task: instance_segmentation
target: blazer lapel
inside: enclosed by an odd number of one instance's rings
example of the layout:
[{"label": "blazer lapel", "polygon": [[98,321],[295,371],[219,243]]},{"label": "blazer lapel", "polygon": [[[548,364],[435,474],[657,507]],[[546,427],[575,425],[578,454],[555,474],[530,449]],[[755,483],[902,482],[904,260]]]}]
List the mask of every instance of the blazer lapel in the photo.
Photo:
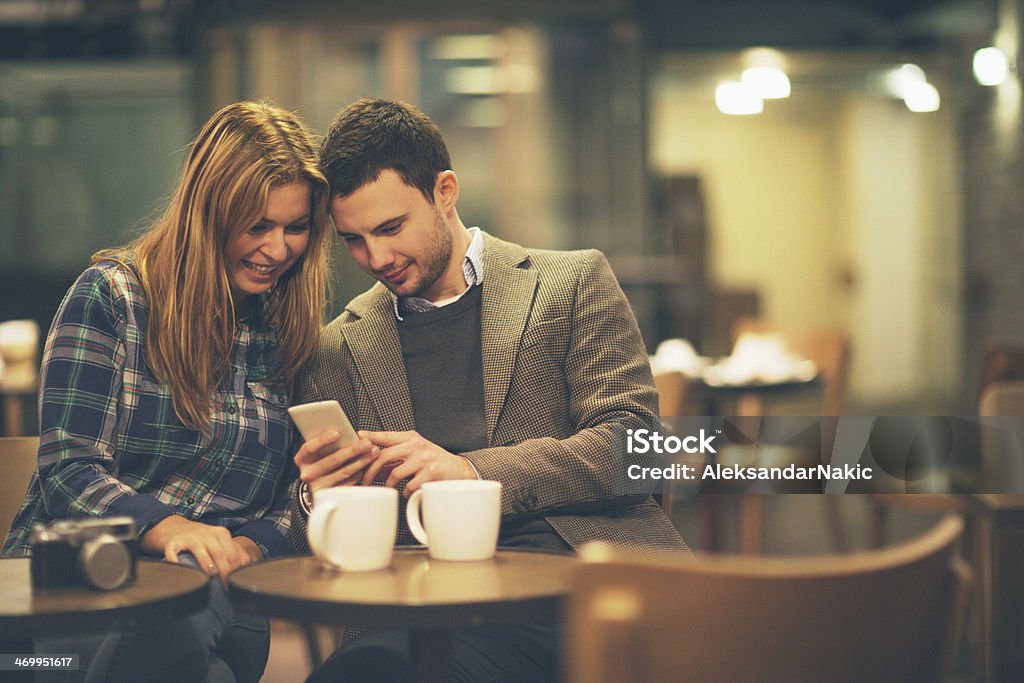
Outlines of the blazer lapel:
[{"label": "blazer lapel", "polygon": [[481,334],[485,412],[489,443],[493,443],[493,438],[513,374],[522,336],[530,314],[538,281],[535,271],[517,267],[529,256],[525,249],[485,235],[484,274],[481,308]]},{"label": "blazer lapel", "polygon": [[375,295],[370,298],[364,310],[353,310],[361,319],[347,326],[344,333],[365,389],[381,420],[383,429],[393,431],[414,430],[415,424],[399,337],[392,303],[388,290],[378,283]]}]

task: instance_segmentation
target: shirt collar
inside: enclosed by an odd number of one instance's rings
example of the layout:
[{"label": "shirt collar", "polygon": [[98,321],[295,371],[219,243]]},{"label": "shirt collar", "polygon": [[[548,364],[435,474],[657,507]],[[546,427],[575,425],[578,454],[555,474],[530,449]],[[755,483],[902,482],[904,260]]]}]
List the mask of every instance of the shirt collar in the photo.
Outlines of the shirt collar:
[{"label": "shirt collar", "polygon": [[481,284],[483,280],[483,234],[479,227],[472,227],[467,229],[471,236],[471,241],[467,249],[462,265],[463,273],[467,287],[465,291],[453,298],[435,303],[420,297],[401,297],[391,294],[395,314],[398,321],[403,321],[403,314],[424,312],[445,306],[462,298],[471,287]]}]

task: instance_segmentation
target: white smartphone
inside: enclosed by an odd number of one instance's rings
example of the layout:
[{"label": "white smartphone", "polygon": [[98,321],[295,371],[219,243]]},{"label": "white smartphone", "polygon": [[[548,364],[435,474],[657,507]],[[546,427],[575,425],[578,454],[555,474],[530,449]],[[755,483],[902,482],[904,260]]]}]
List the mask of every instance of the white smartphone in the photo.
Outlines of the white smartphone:
[{"label": "white smartphone", "polygon": [[333,400],[294,405],[287,410],[306,441],[313,439],[332,429],[338,431],[340,435],[338,445],[345,446],[358,441],[358,436],[338,401]]}]

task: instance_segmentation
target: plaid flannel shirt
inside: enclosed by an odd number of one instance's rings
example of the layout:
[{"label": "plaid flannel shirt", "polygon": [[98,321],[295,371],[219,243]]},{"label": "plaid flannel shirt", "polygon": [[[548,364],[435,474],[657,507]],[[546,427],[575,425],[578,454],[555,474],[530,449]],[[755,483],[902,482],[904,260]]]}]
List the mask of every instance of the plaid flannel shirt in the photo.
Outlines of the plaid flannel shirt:
[{"label": "plaid flannel shirt", "polygon": [[257,322],[240,323],[233,348],[230,374],[212,400],[211,426],[203,433],[186,428],[174,413],[168,388],[156,381],[146,360],[145,339],[148,309],[143,289],[132,269],[109,261],[88,268],[72,286],[58,310],[45,344],[40,381],[40,445],[36,470],[2,550],[5,555],[27,555],[32,525],[62,518],[128,515],[134,519],[140,537],[162,519],[175,514],[207,524],[227,527],[235,536],[244,535],[255,541],[267,556],[288,553],[289,499],[298,473],[290,457],[295,448],[285,392],[265,383],[278,359],[274,333]]}]

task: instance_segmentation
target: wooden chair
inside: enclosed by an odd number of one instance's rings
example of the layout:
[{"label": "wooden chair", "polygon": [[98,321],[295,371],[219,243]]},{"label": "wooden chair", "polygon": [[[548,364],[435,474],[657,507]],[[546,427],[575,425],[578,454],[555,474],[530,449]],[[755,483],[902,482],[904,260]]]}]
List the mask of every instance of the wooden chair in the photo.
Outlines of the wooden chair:
[{"label": "wooden chair", "polygon": [[[659,395],[659,415],[663,418],[676,417],[688,414],[688,380],[684,373],[677,371],[654,374],[655,385]],[[662,492],[655,495],[655,499],[659,502],[666,515],[671,517],[673,510],[673,490],[667,483]]]},{"label": "wooden chair", "polygon": [[655,385],[659,395],[659,415],[663,417],[681,416],[688,414],[687,401],[687,379],[683,372],[674,371],[672,372],[658,373],[654,375]]},{"label": "wooden chair", "polygon": [[845,404],[848,374],[851,354],[849,335],[845,330],[837,327],[828,327],[792,330],[779,328],[759,319],[743,318],[736,321],[733,330],[734,342],[743,332],[777,332],[783,335],[791,351],[804,358],[812,361],[817,365],[823,390],[822,403],[820,415],[831,416],[841,415]]},{"label": "wooden chair", "polygon": [[988,385],[998,382],[1024,380],[1024,343],[993,340],[989,340],[986,344],[980,361],[977,388],[977,398],[979,402]]},{"label": "wooden chair", "polygon": [[949,515],[923,535],[907,543],[885,549],[838,556],[790,558],[703,557],[689,561],[627,559],[604,544],[584,547],[568,603],[567,664],[570,683],[657,681],[939,681],[949,665],[966,605],[971,572],[953,554],[964,524],[958,516]]},{"label": "wooden chair", "polygon": [[[848,332],[840,328],[831,327],[796,330],[781,329],[759,318],[739,318],[733,323],[733,342],[744,332],[781,333],[791,351],[817,365],[822,386],[821,406],[807,415],[840,416],[844,407],[851,350]],[[764,499],[757,495],[742,495],[740,501],[740,552],[752,554],[760,553],[763,547]],[[823,502],[828,526],[837,550],[845,551],[850,547],[849,538],[837,497],[826,496]],[[736,414],[746,416],[762,416],[765,411],[760,398],[745,396],[737,400]]]},{"label": "wooden chair", "polygon": [[982,426],[980,449],[981,491],[987,493],[1008,492],[1019,492],[1024,484],[1024,418],[1024,380],[1011,381],[1000,381],[989,384],[982,392],[979,404],[979,416],[1012,418],[1003,420],[992,420]]},{"label": "wooden chair", "polygon": [[1014,380],[1012,381],[1002,381],[991,383],[982,391],[979,403],[979,416],[1024,416],[1024,380]]},{"label": "wooden chair", "polygon": [[[1024,387],[1024,344],[1000,341],[988,341],[980,359],[977,387],[978,415],[982,417],[1007,416],[1024,416],[1024,400],[1021,387]],[[977,490],[989,493],[1004,491],[1018,491],[1019,480],[1011,480],[1006,473],[1024,472],[1024,461],[1014,457],[1019,453],[1024,441],[1013,443],[1012,439],[1024,436],[1008,430],[982,428],[979,452],[979,475],[976,485]],[[877,546],[885,543],[885,530],[888,507],[903,505],[937,511],[961,511],[962,507],[954,496],[940,494],[917,494],[910,496],[881,494],[872,498],[871,536]]]},{"label": "wooden chair", "polygon": [[35,436],[29,437],[0,437],[0,499],[0,528],[5,537],[17,512],[24,500],[27,486],[36,465],[39,438]]},{"label": "wooden chair", "polygon": [[[990,420],[980,428],[979,461],[979,475],[975,487],[977,491],[987,493],[1018,493],[1024,483],[1024,430],[1024,418],[1019,422]],[[979,393],[978,416],[983,417],[1002,417],[1024,416],[1024,379],[1008,380],[995,379],[1006,375],[1015,376],[1016,358],[1005,346],[996,345],[989,348],[983,361],[983,370]],[[916,494],[912,495],[880,493],[867,498],[871,506],[869,535],[873,546],[880,547],[886,542],[886,530],[891,507],[906,507],[933,512],[961,512],[965,509],[958,498],[951,494]]]}]

